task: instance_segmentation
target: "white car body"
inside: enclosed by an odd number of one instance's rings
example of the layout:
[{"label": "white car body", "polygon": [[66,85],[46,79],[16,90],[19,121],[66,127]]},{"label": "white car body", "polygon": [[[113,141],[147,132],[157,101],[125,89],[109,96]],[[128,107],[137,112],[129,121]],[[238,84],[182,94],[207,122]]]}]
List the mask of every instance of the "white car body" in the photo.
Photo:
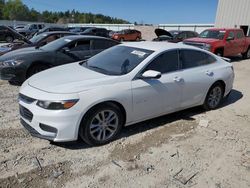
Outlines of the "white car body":
[{"label": "white car body", "polygon": [[[57,101],[73,99],[80,99],[72,108],[65,110],[47,110],[37,106],[35,101],[31,103],[23,100],[19,100],[19,104],[27,109],[34,115],[30,121],[21,116],[22,121],[31,127],[36,136],[57,142],[72,141],[77,139],[80,124],[83,117],[92,107],[100,103],[108,101],[112,101],[120,105],[125,112],[126,119],[125,126],[166,114],[203,104],[209,89],[216,81],[221,81],[225,83],[225,88],[224,97],[230,92],[233,86],[234,74],[232,65],[211,53],[194,47],[181,44],[150,42],[140,42],[136,43],[132,43],[120,44],[124,46],[140,48],[155,51],[130,72],[124,75],[116,76],[105,75],[86,68],[80,65],[79,62],[50,69],[37,74],[32,77],[25,82],[20,89],[20,93],[36,100],[51,101]],[[150,79],[146,80],[140,79],[135,79],[139,72],[153,59],[161,53],[173,49],[192,49],[207,53],[216,58],[216,63],[211,64],[188,69],[184,69],[164,74],[158,79]],[[48,132],[41,129],[40,123],[53,127],[57,129],[57,133]]]}]

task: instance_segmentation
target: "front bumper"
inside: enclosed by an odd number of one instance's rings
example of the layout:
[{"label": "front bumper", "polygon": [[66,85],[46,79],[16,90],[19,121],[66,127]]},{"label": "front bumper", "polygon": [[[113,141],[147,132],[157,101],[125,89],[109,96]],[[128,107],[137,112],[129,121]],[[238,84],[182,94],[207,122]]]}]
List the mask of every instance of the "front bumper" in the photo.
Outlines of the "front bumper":
[{"label": "front bumper", "polygon": [[17,82],[21,83],[25,80],[26,76],[25,77],[26,72],[24,67],[20,66],[14,67],[16,66],[11,67],[10,66],[6,67],[0,67],[0,78],[1,80],[5,80]]},{"label": "front bumper", "polygon": [[21,123],[30,133],[32,136],[56,142],[60,142],[73,141],[78,139],[78,135],[79,121],[81,118],[81,112],[77,110],[78,109],[73,107],[66,110],[47,110],[40,107],[36,105],[37,100],[27,100],[19,99]]}]

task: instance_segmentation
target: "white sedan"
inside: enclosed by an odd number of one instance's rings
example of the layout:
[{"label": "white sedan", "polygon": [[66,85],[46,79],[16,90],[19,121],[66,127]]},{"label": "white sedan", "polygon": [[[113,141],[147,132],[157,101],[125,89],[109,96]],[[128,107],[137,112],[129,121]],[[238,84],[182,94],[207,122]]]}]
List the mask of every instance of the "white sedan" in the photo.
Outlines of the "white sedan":
[{"label": "white sedan", "polygon": [[21,121],[22,125],[34,136],[49,140],[56,142],[61,142],[77,140],[79,135],[86,143],[93,145],[99,145],[107,143],[114,139],[123,127],[159,116],[192,107],[202,105],[205,109],[210,110],[217,108],[220,104],[223,98],[229,94],[233,86],[234,74],[233,66],[229,63],[209,52],[193,47],[181,44],[150,42],[140,42],[138,43],[128,43],[113,47],[93,57],[86,61],[74,63],[50,69],[37,74],[26,81],[22,86],[20,90],[19,98]]}]

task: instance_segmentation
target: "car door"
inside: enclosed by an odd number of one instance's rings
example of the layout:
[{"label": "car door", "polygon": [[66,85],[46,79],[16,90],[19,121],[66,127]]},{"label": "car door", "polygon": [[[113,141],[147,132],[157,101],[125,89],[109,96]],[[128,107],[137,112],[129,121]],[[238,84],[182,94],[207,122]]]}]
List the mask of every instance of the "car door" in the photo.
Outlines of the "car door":
[{"label": "car door", "polygon": [[214,64],[216,63],[216,59],[207,53],[196,50],[187,49],[183,49],[181,50],[180,51],[180,58],[181,68],[180,79],[182,79],[182,89],[181,104],[180,106],[182,109],[190,107],[197,105],[199,105],[202,101],[207,92],[209,87],[214,83]]},{"label": "car door", "polygon": [[227,36],[226,39],[226,43],[224,51],[224,56],[232,56],[237,54],[237,42],[236,40],[234,31],[229,31]]},{"label": "car door", "polygon": [[237,48],[236,49],[238,54],[243,52],[245,48],[245,41],[244,34],[242,30],[238,30],[237,32],[236,30],[236,38]]},{"label": "car door", "polygon": [[141,74],[148,70],[153,70],[161,72],[162,74],[161,78],[157,79],[149,79],[135,78],[132,82],[133,108],[134,117],[135,117],[134,121],[137,121],[172,112],[178,109],[180,104],[181,94],[181,88],[180,83],[178,79],[179,75],[178,66],[178,50],[168,51],[163,53],[157,57],[146,66],[140,73]]}]

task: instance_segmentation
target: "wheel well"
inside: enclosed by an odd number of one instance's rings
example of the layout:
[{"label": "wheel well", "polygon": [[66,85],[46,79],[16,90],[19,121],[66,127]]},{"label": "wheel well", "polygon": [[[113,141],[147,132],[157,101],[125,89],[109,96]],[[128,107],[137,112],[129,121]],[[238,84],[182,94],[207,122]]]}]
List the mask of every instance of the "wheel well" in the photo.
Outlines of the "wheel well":
[{"label": "wheel well", "polygon": [[215,54],[216,52],[220,52],[224,53],[224,47],[220,47],[216,49],[215,50]]},{"label": "wheel well", "polygon": [[53,66],[51,64],[39,61],[35,62],[33,62],[29,67],[26,72],[26,78],[28,78],[29,71],[34,67],[40,65],[44,65],[49,67]]},{"label": "wheel well", "polygon": [[215,82],[210,88],[216,84],[218,84],[218,83],[222,85],[223,87],[223,94],[224,94],[226,87],[226,85],[224,81],[223,80],[219,80]]},{"label": "wheel well", "polygon": [[88,110],[82,118],[81,122],[82,121],[83,121],[88,112],[92,110],[92,109],[97,107],[101,105],[108,104],[113,104],[117,106],[122,112],[122,113],[124,116],[124,124],[125,126],[126,118],[127,118],[126,115],[126,111],[122,104],[118,103],[120,102],[112,101],[104,101],[106,102],[102,102],[97,104],[93,106],[89,109]]}]

